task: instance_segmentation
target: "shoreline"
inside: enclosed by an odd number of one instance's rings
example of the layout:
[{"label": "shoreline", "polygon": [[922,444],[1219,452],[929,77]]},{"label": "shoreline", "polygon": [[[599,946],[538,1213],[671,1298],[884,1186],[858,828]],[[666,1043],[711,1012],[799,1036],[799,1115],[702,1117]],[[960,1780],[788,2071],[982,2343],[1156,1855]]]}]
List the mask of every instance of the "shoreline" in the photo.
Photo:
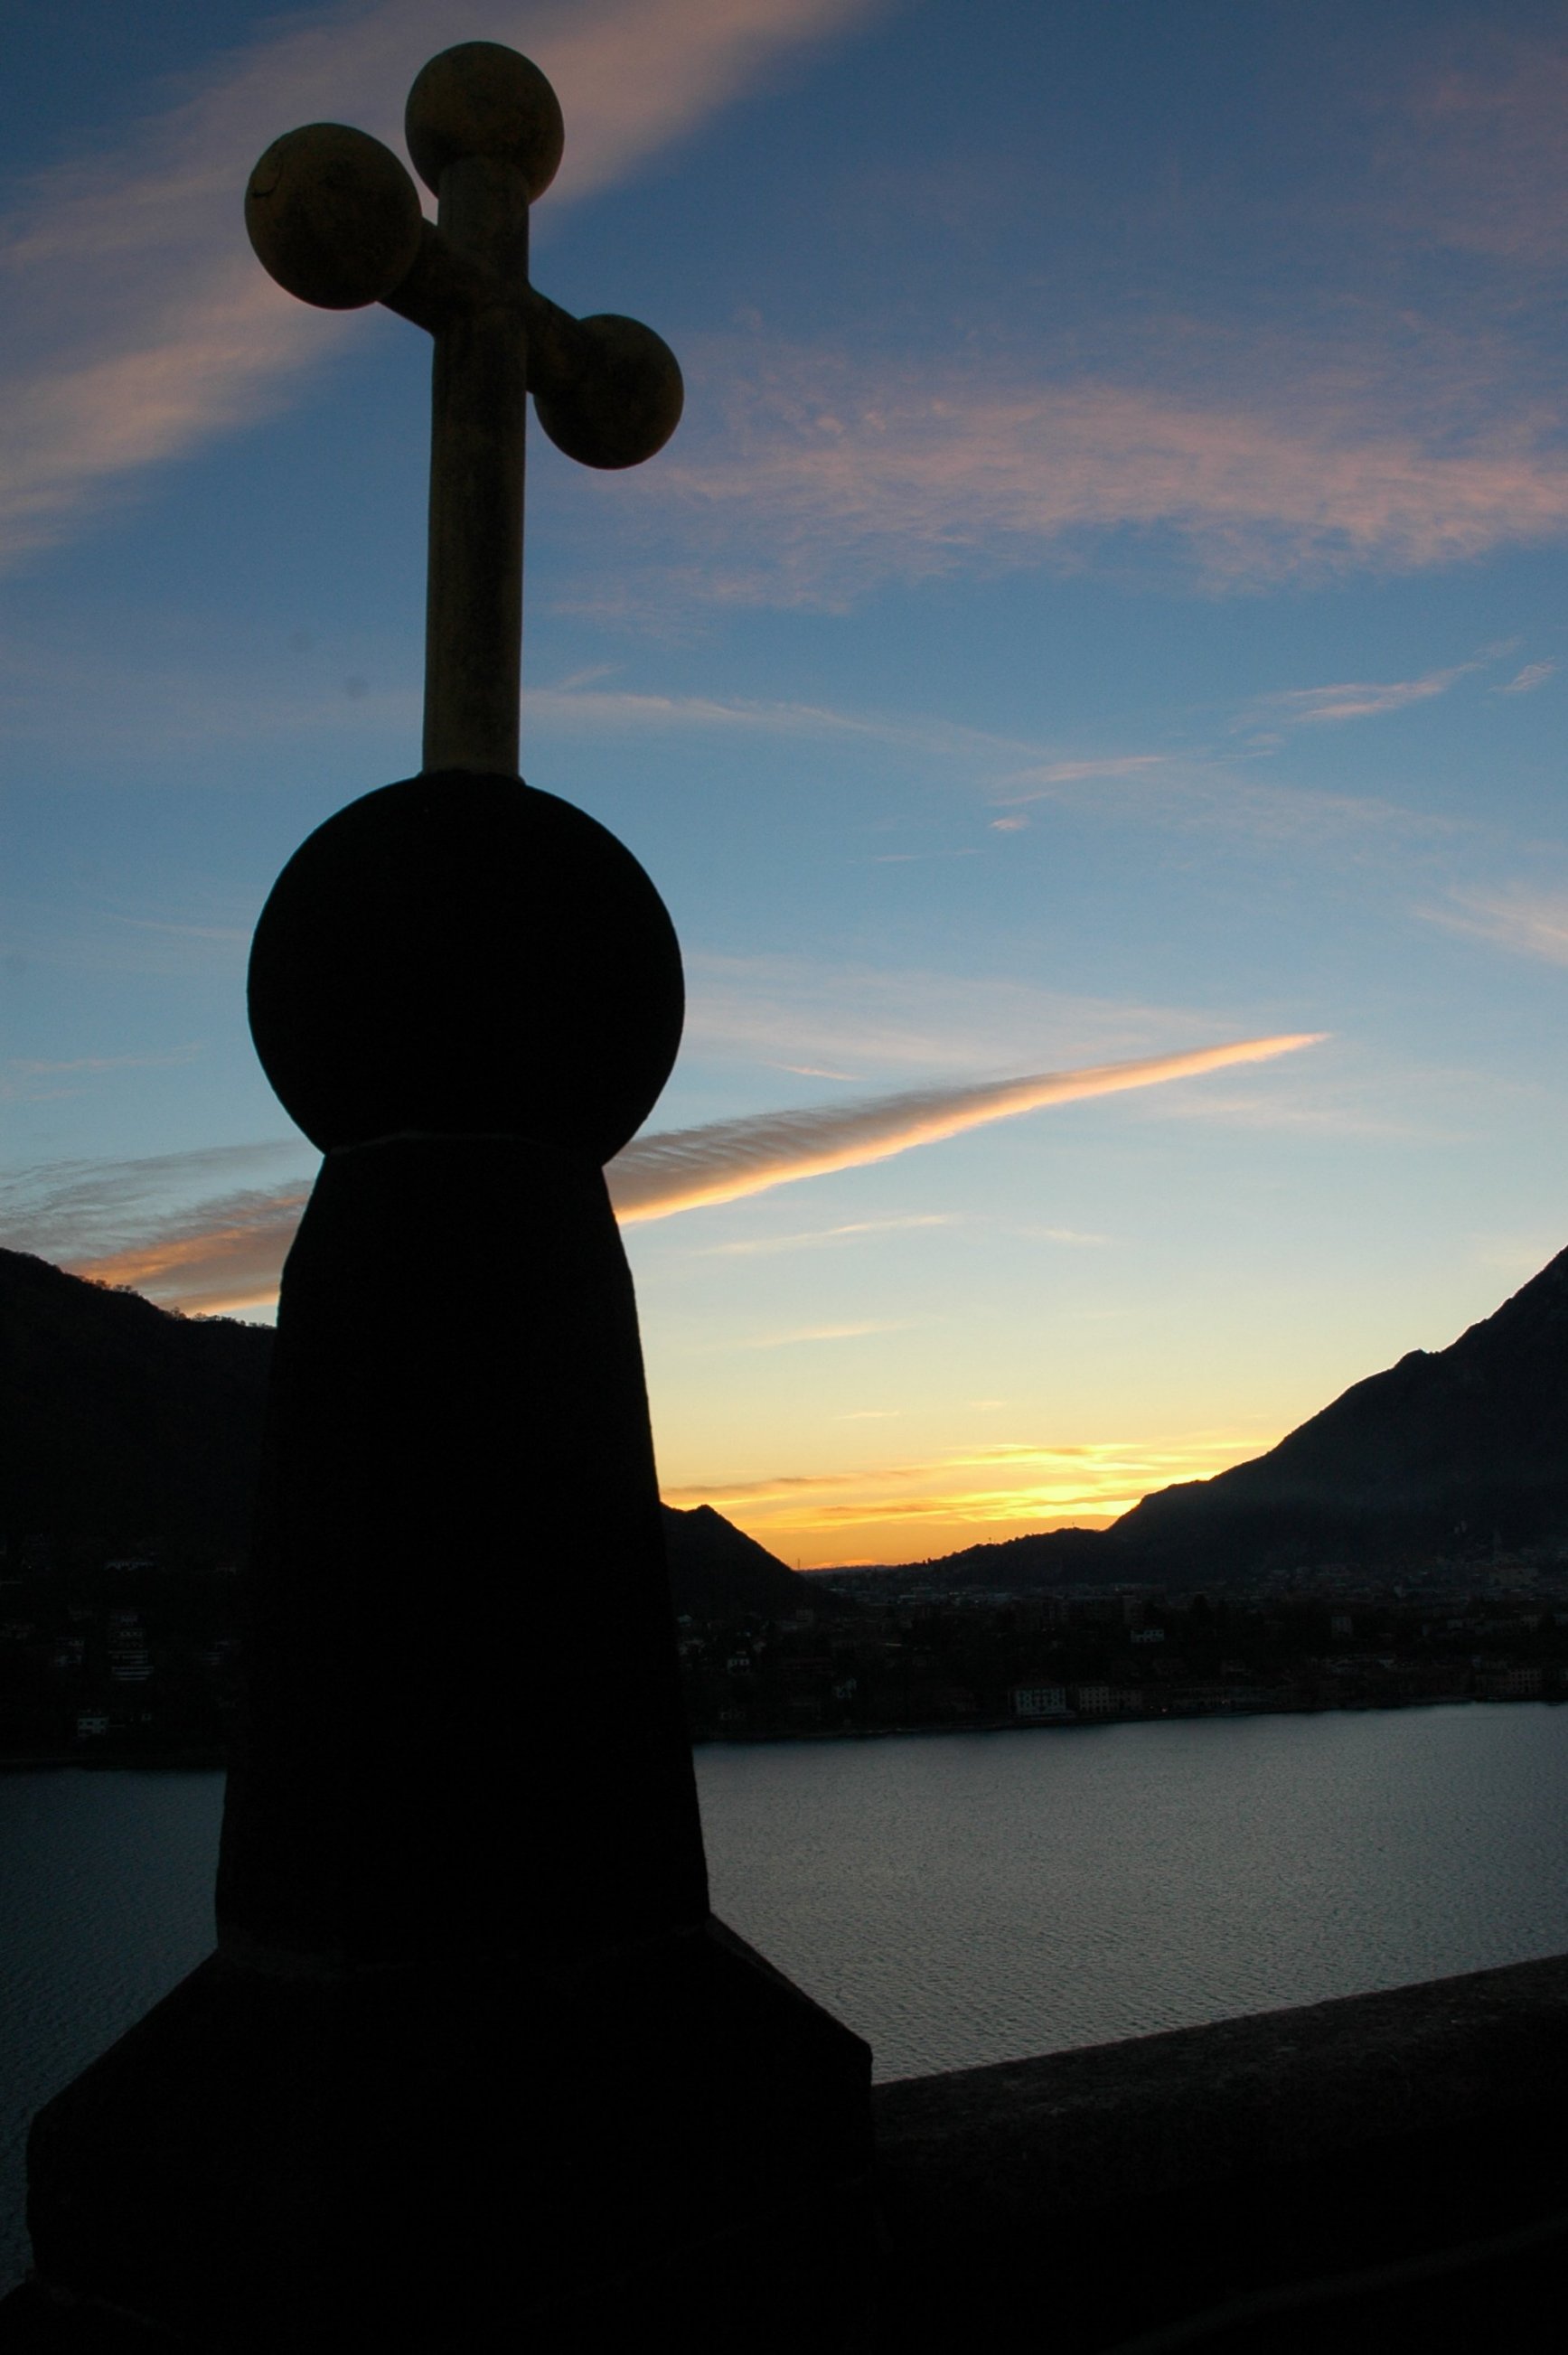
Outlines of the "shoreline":
[{"label": "shoreline", "polygon": [[1382,1700],[1283,1703],[1275,1706],[1211,1710],[1163,1710],[1072,1714],[1032,1720],[999,1718],[945,1723],[709,1734],[693,1736],[693,1748],[772,1742],[816,1741],[831,1742],[1002,1732],[1030,1733],[1068,1732],[1143,1723],[1194,1722],[1267,1716],[1386,1712],[1415,1708],[1532,1705],[1555,1705],[1568,1695],[1489,1696],[1460,1693],[1403,1696]]},{"label": "shoreline", "polygon": [[[1494,1696],[1456,1693],[1405,1696],[1380,1700],[1284,1703],[1275,1706],[1210,1710],[1093,1713],[1034,1720],[996,1718],[940,1724],[914,1723],[858,1728],[784,1729],[693,1735],[692,1749],[803,1742],[865,1742],[883,1739],[1002,1733],[1072,1732],[1122,1725],[1221,1721],[1264,1716],[1382,1712],[1419,1708],[1558,1706],[1568,1695]],[[92,1772],[123,1771],[227,1773],[229,1759],[213,1753],[112,1753],[55,1751],[0,1755],[0,1774],[74,1768]]]}]

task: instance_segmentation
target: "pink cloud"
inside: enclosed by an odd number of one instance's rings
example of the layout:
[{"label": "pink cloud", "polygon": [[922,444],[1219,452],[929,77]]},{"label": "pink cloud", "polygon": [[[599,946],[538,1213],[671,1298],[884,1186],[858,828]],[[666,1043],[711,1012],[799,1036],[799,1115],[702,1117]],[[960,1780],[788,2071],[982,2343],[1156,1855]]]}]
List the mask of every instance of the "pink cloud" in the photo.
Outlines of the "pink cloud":
[{"label": "pink cloud", "polygon": [[276,135],[302,122],[345,119],[401,150],[402,101],[419,66],[454,37],[490,38],[525,48],[555,80],[568,118],[568,149],[552,203],[570,202],[613,183],[742,91],[781,50],[829,37],[876,0],[474,0],[456,27],[444,0],[382,0],[291,23],[218,59],[184,103],[147,121],[125,144],[47,171],[0,231],[7,357],[0,374],[0,550],[11,559],[56,540],[146,470],[270,413],[288,400],[299,373],[327,359],[353,324],[293,302],[264,277],[244,240],[239,200],[250,165]]},{"label": "pink cloud", "polygon": [[1408,680],[1379,683],[1363,682],[1288,690],[1264,697],[1253,709],[1270,713],[1276,720],[1291,725],[1339,722],[1389,714],[1445,693],[1460,677],[1480,666],[1469,661]]},{"label": "pink cloud", "polygon": [[1402,208],[1404,226],[1423,240],[1509,261],[1540,263],[1560,259],[1568,241],[1568,45],[1561,38],[1526,37],[1479,19],[1443,45],[1445,54],[1428,65],[1415,81],[1402,121],[1387,133],[1382,161],[1387,183]]},{"label": "pink cloud", "polygon": [[1348,405],[1342,383],[1315,406],[1302,385],[1248,402],[1099,381],[1007,382],[981,365],[933,378],[930,365],[757,348],[709,356],[711,399],[723,421],[704,447],[691,435],[638,490],[648,520],[667,535],[673,508],[702,556],[688,588],[720,601],[841,604],[888,581],[1051,560],[1078,564],[1110,533],[1174,539],[1211,587],[1234,588],[1354,569],[1410,570],[1471,559],[1500,545],[1546,541],[1568,529],[1568,454],[1545,419],[1475,426],[1467,441],[1449,416],[1430,434],[1391,410],[1386,391]]},{"label": "pink cloud", "polygon": [[1497,693],[1513,695],[1531,692],[1546,684],[1558,668],[1557,661],[1549,659],[1535,662],[1521,668],[1515,677],[1496,689]]}]

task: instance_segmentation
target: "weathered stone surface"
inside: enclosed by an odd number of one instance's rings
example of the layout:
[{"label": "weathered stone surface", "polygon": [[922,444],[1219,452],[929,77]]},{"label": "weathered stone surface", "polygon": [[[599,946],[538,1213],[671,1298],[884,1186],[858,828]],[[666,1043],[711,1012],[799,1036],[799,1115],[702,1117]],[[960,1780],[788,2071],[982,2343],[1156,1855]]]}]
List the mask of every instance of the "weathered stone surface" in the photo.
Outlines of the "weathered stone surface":
[{"label": "weathered stone surface", "polygon": [[[1524,2344],[1506,2331],[1527,2317],[1568,2246],[1568,2153],[1557,2125],[1568,2090],[1568,1957],[878,2088],[873,2094],[880,2207],[886,2236],[878,2348],[946,2347],[1029,2325],[1067,2355],[1138,2343],[1249,2348],[1420,2349],[1463,2343]],[[1467,2311],[1480,2336],[1449,2340],[1444,2320]],[[1210,2317],[1190,2341],[1179,2326]]]},{"label": "weathered stone surface", "polygon": [[661,2313],[688,2345],[723,2345],[734,2323],[714,2287],[727,2275],[756,2285],[800,2231],[844,2233],[837,2268],[847,2284],[866,2223],[869,2051],[722,1927],[710,1922],[561,1976],[504,1967],[285,1979],[209,1959],[37,2117],[30,2144],[31,2214],[39,2274],[96,2328],[117,2308],[217,2355],[397,2343],[510,2348],[531,2325],[550,2347],[601,2344]]}]

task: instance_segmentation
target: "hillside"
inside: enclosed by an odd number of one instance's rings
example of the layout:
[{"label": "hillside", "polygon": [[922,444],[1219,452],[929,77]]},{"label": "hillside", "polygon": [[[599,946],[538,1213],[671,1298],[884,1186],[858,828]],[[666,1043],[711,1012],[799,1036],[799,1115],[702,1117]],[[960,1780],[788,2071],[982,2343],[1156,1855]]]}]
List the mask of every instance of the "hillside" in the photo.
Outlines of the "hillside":
[{"label": "hillside", "polygon": [[1264,1455],[1203,1482],[1182,1484],[1147,1497],[1106,1534],[1117,1555],[1173,1572],[1200,1567],[1258,1569],[1275,1562],[1460,1553],[1483,1548],[1568,1541],[1568,1254],[1566,1250],[1495,1312],[1440,1352],[1411,1351],[1391,1368],[1353,1386]]},{"label": "hillside", "polygon": [[219,1557],[238,1554],[246,1540],[272,1337],[270,1331],[231,1320],[183,1320],[140,1297],[85,1282],[28,1254],[0,1250],[0,1532],[16,1543],[45,1532],[68,1554],[146,1548],[172,1556]]},{"label": "hillside", "polygon": [[[1066,1529],[977,1545],[887,1574],[944,1591],[999,1589],[1017,1593],[1075,1582],[1191,1582],[1331,1561],[1408,1565],[1527,1546],[1568,1546],[1568,1250],[1496,1310],[1440,1352],[1411,1351],[1390,1369],[1354,1385],[1264,1455],[1205,1481],[1180,1484],[1151,1494],[1104,1531]],[[862,1571],[853,1583],[872,1593],[880,1574]]]},{"label": "hillside", "polygon": [[[274,1341],[272,1329],[229,1319],[183,1319],[135,1295],[88,1283],[31,1255],[0,1249],[0,1534],[16,1546],[45,1534],[66,1559],[145,1550],[168,1561],[241,1558],[248,1543],[266,1386]],[[806,1605],[830,1612],[854,1608],[803,1578],[706,1505],[687,1512],[663,1508],[676,1610],[699,1616],[736,1611],[779,1616]]]},{"label": "hillside", "polygon": [[[934,1587],[1025,1589],[1081,1582],[1221,1578],[1329,1560],[1395,1561],[1568,1540],[1568,1250],[1493,1313],[1440,1352],[1412,1351],[1390,1369],[1356,1384],[1264,1455],[1213,1477],[1155,1492],[1106,1531],[1067,1529],[982,1545],[906,1570]],[[178,1317],[133,1295],[105,1290],[27,1255],[0,1250],[0,1531],[17,1542],[37,1531],[82,1554],[144,1545],[169,1556],[209,1559],[243,1553],[273,1335],[266,1327]],[[677,1610],[700,1616],[734,1609],[778,1616],[806,1603],[822,1612],[851,1607],[814,1579],[803,1578],[709,1507],[664,1511]]]}]

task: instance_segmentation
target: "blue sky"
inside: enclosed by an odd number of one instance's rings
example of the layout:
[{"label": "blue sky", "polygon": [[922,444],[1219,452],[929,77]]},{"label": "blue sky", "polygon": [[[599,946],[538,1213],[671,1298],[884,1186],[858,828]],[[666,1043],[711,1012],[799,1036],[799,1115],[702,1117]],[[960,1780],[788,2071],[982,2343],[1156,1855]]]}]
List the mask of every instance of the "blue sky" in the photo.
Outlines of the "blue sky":
[{"label": "blue sky", "polygon": [[[628,1222],[666,1493],[713,1502],[793,1561],[909,1559],[1026,1528],[1109,1518],[1148,1488],[1254,1454],[1351,1380],[1486,1314],[1562,1245],[1568,868],[1561,762],[1568,552],[1562,281],[1568,243],[1568,30],[1552,6],[1140,0],[583,0],[459,11],[417,0],[299,12],[65,0],[5,9],[4,542],[5,1240],[189,1309],[262,1315],[314,1159],[266,1089],[242,1020],[248,935],[278,867],[331,809],[418,764],[428,344],[388,313],[317,314],[272,288],[248,250],[239,202],[254,155],[299,121],[349,120],[398,145],[403,93],[427,55],[459,37],[507,40],[552,75],[567,114],[567,161],[535,214],[535,282],[567,307],[644,316],[682,357],[688,409],[669,449],[635,474],[592,475],[530,435],[523,772],[613,826],[664,890],[687,949],[692,1019],[655,1133],[818,1113],[827,1136],[897,1094],[962,1106],[989,1082],[1125,1062],[1158,1067],[1115,1094],[1045,1089],[1033,1111],[922,1124],[898,1153],[823,1171],[792,1144],[762,1189]],[[1194,1073],[1200,1050],[1307,1036],[1317,1042]]]}]

